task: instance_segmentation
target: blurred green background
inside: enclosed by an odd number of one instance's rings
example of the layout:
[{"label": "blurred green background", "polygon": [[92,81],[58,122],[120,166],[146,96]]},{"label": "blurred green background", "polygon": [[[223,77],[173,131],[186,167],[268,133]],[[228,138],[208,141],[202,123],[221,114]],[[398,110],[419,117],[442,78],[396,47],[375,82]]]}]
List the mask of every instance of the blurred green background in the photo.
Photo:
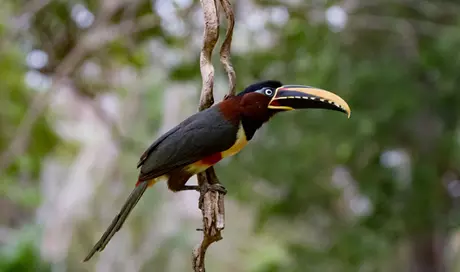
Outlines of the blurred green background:
[{"label": "blurred green background", "polygon": [[[229,192],[226,199],[226,227],[223,240],[211,246],[206,259],[208,271],[287,272],[319,271],[358,272],[402,271],[421,272],[460,271],[460,16],[460,1],[366,0],[327,1],[323,0],[232,0],[236,15],[231,57],[237,74],[238,91],[257,80],[277,79],[286,84],[312,85],[335,92],[348,102],[352,110],[351,120],[336,112],[312,110],[280,114],[256,134],[252,143],[237,156],[222,161],[215,169]],[[111,221],[134,185],[137,175],[136,162],[146,147],[162,133],[196,111],[201,85],[199,62],[203,23],[200,1],[184,0],[73,0],[69,1],[47,0],[11,1],[2,0],[0,7],[0,271],[166,271],[191,271],[191,250],[200,239],[201,214],[197,207],[198,194],[194,192],[169,193],[165,184],[159,184],[149,191],[105,250],[87,263],[80,262]],[[227,77],[218,60],[217,49],[215,98],[221,100],[227,89]]]}]

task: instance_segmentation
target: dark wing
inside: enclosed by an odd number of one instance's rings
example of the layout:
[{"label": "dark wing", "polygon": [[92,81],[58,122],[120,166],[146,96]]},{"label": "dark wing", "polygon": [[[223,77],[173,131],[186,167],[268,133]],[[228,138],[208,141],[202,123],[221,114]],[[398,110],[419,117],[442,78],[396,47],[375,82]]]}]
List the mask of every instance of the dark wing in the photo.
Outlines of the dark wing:
[{"label": "dark wing", "polygon": [[149,147],[141,156],[138,163],[137,164],[137,168],[138,168],[143,165],[145,161],[155,148],[165,139],[173,133],[180,129],[180,125],[177,125],[177,126],[171,129],[167,132],[165,133],[153,143]]},{"label": "dark wing", "polygon": [[143,165],[148,156],[152,153],[152,152],[161,142],[181,128],[187,125],[191,122],[196,119],[196,115],[200,114],[202,112],[197,112],[197,113],[189,117],[176,126],[171,129],[158,138],[156,141],[151,144],[148,148],[141,156],[137,164],[137,168],[138,168]]},{"label": "dark wing", "polygon": [[238,126],[225,119],[218,107],[215,106],[204,111],[198,113],[194,115],[168,132],[153,144],[149,149],[148,153],[142,161],[139,181],[148,180],[163,175],[173,170],[193,163],[213,154],[227,150],[235,143],[238,129]]}]

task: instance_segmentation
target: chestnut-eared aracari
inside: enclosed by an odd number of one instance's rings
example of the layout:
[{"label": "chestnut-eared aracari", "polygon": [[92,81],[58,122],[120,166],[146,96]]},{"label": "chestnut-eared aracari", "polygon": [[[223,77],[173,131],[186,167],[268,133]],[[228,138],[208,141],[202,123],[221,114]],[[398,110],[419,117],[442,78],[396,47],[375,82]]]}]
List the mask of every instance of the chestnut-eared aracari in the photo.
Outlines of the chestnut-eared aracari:
[{"label": "chestnut-eared aracari", "polygon": [[289,110],[318,108],[338,111],[345,113],[350,117],[350,109],[347,103],[340,97],[330,92],[309,86],[295,85],[283,85],[280,81],[269,80],[250,85],[237,95],[226,96],[224,100],[207,109],[196,113],[189,117],[157,139],[142,155],[137,165],[140,170],[137,182],[135,187],[120,211],[106,231],[83,261],[87,261],[98,251],[102,251],[113,236],[122,226],[127,217],[144,193],[146,189],[162,179],[166,179],[168,187],[171,191],[194,190],[199,190],[198,186],[185,185],[190,177],[205,170],[218,162],[223,158],[236,154],[252,139],[256,131],[276,113]]}]

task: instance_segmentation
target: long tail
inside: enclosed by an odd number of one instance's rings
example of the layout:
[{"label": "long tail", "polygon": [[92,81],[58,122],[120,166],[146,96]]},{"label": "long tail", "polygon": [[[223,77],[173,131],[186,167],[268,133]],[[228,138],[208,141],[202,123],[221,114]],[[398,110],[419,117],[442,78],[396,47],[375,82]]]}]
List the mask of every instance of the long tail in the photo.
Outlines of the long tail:
[{"label": "long tail", "polygon": [[114,235],[122,226],[124,222],[130,213],[144,193],[149,186],[149,182],[142,182],[137,185],[131,193],[123,206],[121,210],[118,214],[113,220],[111,224],[83,261],[84,262],[90,260],[95,253],[99,251],[100,253],[104,249]]}]

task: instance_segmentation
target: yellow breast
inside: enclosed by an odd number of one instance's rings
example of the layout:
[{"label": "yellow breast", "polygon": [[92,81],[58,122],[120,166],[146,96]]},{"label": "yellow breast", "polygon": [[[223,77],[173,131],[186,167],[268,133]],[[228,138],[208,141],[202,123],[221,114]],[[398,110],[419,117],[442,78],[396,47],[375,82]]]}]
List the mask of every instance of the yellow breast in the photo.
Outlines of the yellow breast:
[{"label": "yellow breast", "polygon": [[221,153],[223,158],[234,155],[241,151],[246,145],[248,142],[242,125],[240,122],[239,128],[237,134],[237,139],[233,146],[229,149]]}]

